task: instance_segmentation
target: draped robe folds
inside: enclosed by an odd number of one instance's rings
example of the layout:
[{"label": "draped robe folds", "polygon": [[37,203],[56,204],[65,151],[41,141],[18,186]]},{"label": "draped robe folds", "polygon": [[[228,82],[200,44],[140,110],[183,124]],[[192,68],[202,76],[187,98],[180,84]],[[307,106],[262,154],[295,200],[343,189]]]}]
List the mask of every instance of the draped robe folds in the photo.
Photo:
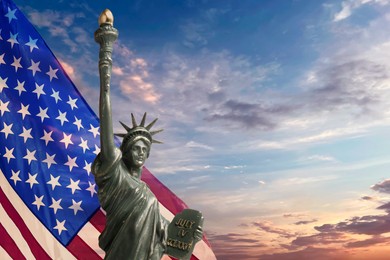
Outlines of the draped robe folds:
[{"label": "draped robe folds", "polygon": [[92,169],[98,188],[98,196],[101,206],[106,212],[106,226],[99,238],[99,245],[106,253],[106,259],[153,260],[157,259],[160,260],[166,248],[168,221],[160,214],[158,201],[147,185],[142,181],[132,176],[122,160],[122,152],[116,147],[116,159],[111,162],[102,161],[99,153],[93,164]]}]

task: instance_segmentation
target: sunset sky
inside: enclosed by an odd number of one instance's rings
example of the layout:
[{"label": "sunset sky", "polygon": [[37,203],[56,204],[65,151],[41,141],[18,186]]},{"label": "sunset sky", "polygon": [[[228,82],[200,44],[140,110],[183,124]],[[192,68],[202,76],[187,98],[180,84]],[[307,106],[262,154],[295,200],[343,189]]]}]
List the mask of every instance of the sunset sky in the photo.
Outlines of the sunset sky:
[{"label": "sunset sky", "polygon": [[116,132],[123,132],[119,120],[130,125],[132,111],[139,119],[146,110],[150,120],[159,117],[156,127],[166,129],[155,138],[162,141],[163,145],[154,145],[146,167],[192,208],[202,211],[205,218],[205,231],[218,259],[388,259],[390,249],[390,0],[356,0],[334,1],[311,0],[215,1],[200,0],[128,1],[63,1],[43,0],[39,1],[13,0],[37,29],[94,111],[98,113],[99,86],[98,71],[98,44],[94,43],[93,34],[98,27],[98,16],[106,7],[112,11],[119,38],[114,47],[112,86],[113,112]]}]

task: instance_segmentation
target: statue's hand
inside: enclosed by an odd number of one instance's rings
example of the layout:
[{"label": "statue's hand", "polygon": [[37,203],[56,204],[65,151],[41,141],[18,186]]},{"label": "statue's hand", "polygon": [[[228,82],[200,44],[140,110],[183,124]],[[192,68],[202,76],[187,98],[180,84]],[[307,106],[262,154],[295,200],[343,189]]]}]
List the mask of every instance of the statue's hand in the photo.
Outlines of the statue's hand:
[{"label": "statue's hand", "polygon": [[198,226],[194,233],[194,238],[197,242],[198,241],[202,240],[203,235],[203,231],[202,227]]}]

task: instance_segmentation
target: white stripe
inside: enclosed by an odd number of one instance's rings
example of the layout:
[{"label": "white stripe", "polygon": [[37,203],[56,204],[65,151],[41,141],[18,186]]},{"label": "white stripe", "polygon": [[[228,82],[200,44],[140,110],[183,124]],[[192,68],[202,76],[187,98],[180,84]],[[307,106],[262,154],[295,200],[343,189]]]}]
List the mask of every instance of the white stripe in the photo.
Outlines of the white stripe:
[{"label": "white stripe", "polygon": [[100,234],[100,232],[89,222],[88,221],[80,231],[79,230],[78,236],[88,244],[88,246],[92,248],[97,254],[103,258],[104,258],[105,254],[105,252],[99,247],[98,242],[98,238]]},{"label": "white stripe", "polygon": [[29,246],[23,237],[18,228],[14,223],[10,217],[8,215],[1,204],[0,205],[0,216],[1,222],[3,226],[6,230],[7,232],[16,244],[19,249],[24,256],[28,259],[34,259],[34,256],[29,247]]},{"label": "white stripe", "polygon": [[[205,260],[216,260],[216,257],[210,247],[202,240],[195,245],[195,247],[193,253],[198,259]],[[160,213],[163,217],[165,217],[168,221],[172,221],[174,214],[167,209],[163,204],[159,203]]]},{"label": "white stripe", "polygon": [[0,259],[5,260],[12,260],[12,259],[4,249],[1,245],[0,248]]},{"label": "white stripe", "polygon": [[32,213],[9,184],[4,175],[0,169],[0,184],[5,194],[15,209],[26,224],[30,231],[34,236],[37,241],[40,245],[47,253],[52,259],[75,259],[75,257],[61,244],[58,241],[46,228]]}]

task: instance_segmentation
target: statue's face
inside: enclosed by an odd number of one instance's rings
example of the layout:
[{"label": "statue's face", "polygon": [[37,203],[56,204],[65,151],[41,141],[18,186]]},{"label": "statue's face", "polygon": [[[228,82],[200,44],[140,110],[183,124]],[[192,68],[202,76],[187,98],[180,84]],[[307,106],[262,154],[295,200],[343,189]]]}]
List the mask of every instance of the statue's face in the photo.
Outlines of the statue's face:
[{"label": "statue's face", "polygon": [[130,153],[131,153],[131,162],[134,166],[138,168],[143,166],[147,158],[148,154],[149,146],[145,144],[145,142],[141,140],[139,140],[132,145]]}]

